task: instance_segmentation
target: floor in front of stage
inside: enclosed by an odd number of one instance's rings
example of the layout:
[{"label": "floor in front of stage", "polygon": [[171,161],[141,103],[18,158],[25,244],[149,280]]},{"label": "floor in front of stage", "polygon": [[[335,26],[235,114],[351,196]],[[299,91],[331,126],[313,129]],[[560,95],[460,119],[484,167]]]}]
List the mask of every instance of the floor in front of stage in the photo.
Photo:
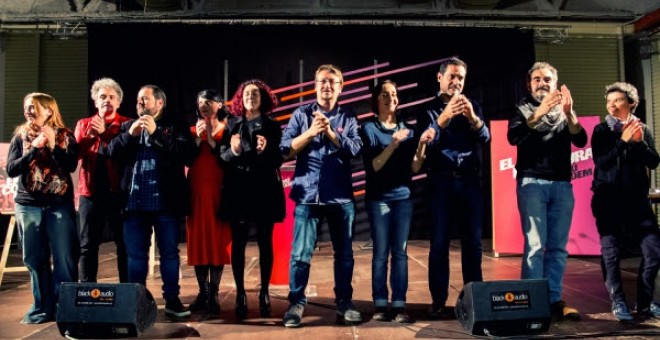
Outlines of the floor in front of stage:
[{"label": "floor in front of stage", "polygon": [[[247,319],[239,322],[234,313],[235,289],[230,266],[225,266],[220,289],[221,315],[212,317],[202,314],[193,314],[189,319],[171,320],[164,315],[164,301],[161,296],[161,280],[157,268],[154,277],[148,279],[147,289],[154,293],[158,307],[156,322],[145,330],[140,339],[179,339],[183,338],[224,339],[354,339],[473,338],[471,332],[464,329],[453,313],[453,307],[463,288],[460,269],[460,241],[453,241],[451,249],[451,269],[448,305],[452,307],[440,320],[430,319],[427,314],[430,298],[428,287],[428,241],[410,241],[408,249],[409,257],[409,284],[407,296],[409,314],[416,322],[407,325],[371,320],[372,307],[371,292],[371,249],[363,242],[354,243],[355,267],[353,281],[355,305],[364,312],[365,320],[361,325],[336,325],[333,286],[332,246],[328,243],[320,244],[313,256],[308,294],[309,302],[304,312],[303,327],[292,329],[283,327],[281,318],[287,307],[287,285],[275,285],[271,286],[272,318],[259,317],[257,294],[259,281],[258,247],[253,243],[249,244],[246,254],[246,282],[249,310]],[[571,257],[568,261],[564,282],[564,297],[568,304],[579,309],[582,315],[582,321],[553,321],[548,331],[537,334],[516,332],[512,334],[522,338],[556,339],[565,338],[657,338],[660,334],[660,320],[636,318],[633,322],[624,323],[616,321],[610,311],[610,303],[603,282],[598,257]],[[34,325],[19,324],[22,317],[32,302],[31,288],[27,271],[5,273],[0,290],[0,304],[2,308],[0,319],[0,339],[51,339],[61,337],[56,322]],[[489,240],[484,240],[483,272],[485,281],[506,280],[518,280],[520,272],[520,256],[494,257]],[[181,299],[186,305],[192,302],[198,291],[193,268],[186,264],[185,244],[181,244]],[[101,246],[99,283],[113,283],[118,281],[113,243],[106,243]],[[622,261],[623,277],[630,307],[634,308],[637,265],[640,259],[633,257]],[[21,266],[20,251],[12,248],[8,266]],[[492,322],[487,326],[494,330],[499,325],[511,325],[513,321],[504,317],[504,321]],[[478,301],[474,303],[487,308],[483,314],[488,321],[488,301]]]}]

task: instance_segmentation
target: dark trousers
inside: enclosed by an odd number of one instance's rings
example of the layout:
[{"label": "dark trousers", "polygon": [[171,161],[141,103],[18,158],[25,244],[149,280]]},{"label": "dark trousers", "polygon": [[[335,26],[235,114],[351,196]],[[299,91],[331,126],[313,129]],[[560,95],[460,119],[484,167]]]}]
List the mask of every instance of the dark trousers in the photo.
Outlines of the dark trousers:
[{"label": "dark trousers", "polygon": [[121,215],[121,200],[119,196],[115,195],[83,196],[81,195],[79,199],[79,222],[78,230],[80,245],[79,274],[81,282],[97,282],[99,246],[103,241],[104,230],[107,228],[111,231],[113,240],[116,245],[117,259],[117,265],[120,282],[128,282],[126,248],[123,235],[123,221]]},{"label": "dark trousers", "polygon": [[232,252],[231,257],[232,271],[234,276],[237,293],[245,293],[244,281],[245,259],[245,251],[249,236],[250,225],[255,225],[257,233],[257,241],[259,249],[259,259],[261,279],[261,291],[267,293],[272,273],[273,261],[273,246],[272,239],[274,223],[269,221],[261,221],[252,223],[232,221],[230,223],[232,234]]},{"label": "dark trousers", "polygon": [[454,223],[458,226],[461,242],[461,260],[463,280],[464,284],[474,281],[482,281],[481,263],[482,259],[482,244],[481,246],[483,201],[479,179],[475,176],[466,176],[436,175],[430,177],[431,191],[430,208],[432,212],[432,225],[429,258],[429,287],[434,305],[444,306],[448,296],[449,278],[449,247]]},{"label": "dark trousers", "polygon": [[622,248],[627,244],[640,245],[642,255],[637,278],[637,310],[648,308],[653,298],[656,277],[660,266],[660,233],[650,203],[646,197],[632,197],[623,192],[596,189],[592,202],[592,209],[600,236],[601,248],[601,266],[606,287],[612,302],[625,302],[626,298],[623,289],[620,267],[620,263]]}]

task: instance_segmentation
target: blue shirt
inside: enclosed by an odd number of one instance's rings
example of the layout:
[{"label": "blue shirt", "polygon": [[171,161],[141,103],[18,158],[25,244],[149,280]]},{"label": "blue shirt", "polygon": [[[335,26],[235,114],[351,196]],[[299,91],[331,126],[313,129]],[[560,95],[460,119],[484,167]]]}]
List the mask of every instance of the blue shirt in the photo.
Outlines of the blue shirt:
[{"label": "blue shirt", "polygon": [[149,212],[162,210],[161,197],[158,182],[159,178],[157,169],[158,165],[158,153],[152,148],[150,137],[144,130],[140,137],[137,153],[136,162],[134,163],[133,172],[130,185],[127,207],[127,211],[142,211]]},{"label": "blue shirt", "polygon": [[[429,175],[449,173],[459,173],[465,175],[475,175],[481,166],[481,162],[478,150],[480,144],[486,144],[490,139],[490,133],[484,121],[480,129],[474,130],[466,117],[462,115],[453,118],[445,129],[438,127],[437,119],[447,105],[438,94],[428,105],[426,112],[418,117],[417,124],[420,134],[429,127],[435,128],[436,132],[435,139],[431,142],[427,151],[427,163]],[[476,115],[483,121],[482,108],[474,101],[470,100]]]},{"label": "blue shirt", "polygon": [[[378,119],[374,118],[362,125],[361,134],[364,145],[362,155],[366,176],[366,190],[365,199],[370,200],[388,201],[406,199],[410,196],[410,188],[412,181],[412,171],[411,166],[419,138],[414,138],[413,129],[406,126],[402,121],[398,122],[396,127],[392,129],[386,128]],[[375,171],[373,167],[373,159],[379,155],[392,141],[392,135],[402,129],[409,129],[410,133],[408,138],[400,143],[379,171]]]},{"label": "blue shirt", "polygon": [[[358,131],[358,122],[352,110],[341,107],[337,104],[330,112],[324,113],[330,119],[330,126],[337,136],[340,146],[338,147],[323,134],[317,136],[302,150],[297,155],[293,182],[290,194],[290,198],[299,204],[343,204],[353,201],[351,159],[359,154],[362,144]],[[289,155],[292,141],[310,128],[314,118],[311,114],[316,111],[322,111],[316,103],[304,105],[295,110],[288,124],[283,133],[280,148],[285,156]]]}]

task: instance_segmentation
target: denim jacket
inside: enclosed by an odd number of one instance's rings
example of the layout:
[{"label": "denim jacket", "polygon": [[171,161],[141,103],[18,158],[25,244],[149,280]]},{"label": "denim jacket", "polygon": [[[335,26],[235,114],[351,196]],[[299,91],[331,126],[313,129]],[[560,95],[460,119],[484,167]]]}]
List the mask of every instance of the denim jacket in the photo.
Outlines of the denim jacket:
[{"label": "denim jacket", "polygon": [[[331,111],[326,114],[330,121],[331,128],[337,135],[340,145],[339,147],[322,134],[316,137],[302,150],[297,154],[294,178],[290,194],[290,198],[299,204],[340,204],[347,203],[353,200],[351,159],[358,155],[362,147],[362,143],[358,130],[358,122],[352,110],[341,107],[337,104]],[[304,105],[295,110],[287,126],[284,130],[280,147],[285,156],[289,154],[293,140],[311,127],[314,118],[311,114],[316,111],[322,111],[316,103]]]}]

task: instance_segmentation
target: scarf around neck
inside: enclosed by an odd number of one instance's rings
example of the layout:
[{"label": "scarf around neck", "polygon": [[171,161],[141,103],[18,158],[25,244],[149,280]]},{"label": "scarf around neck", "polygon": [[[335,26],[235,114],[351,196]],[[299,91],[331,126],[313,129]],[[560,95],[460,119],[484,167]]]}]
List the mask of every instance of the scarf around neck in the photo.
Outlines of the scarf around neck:
[{"label": "scarf around neck", "polygon": [[[66,172],[62,168],[54,159],[51,148],[46,147],[39,149],[36,157],[29,162],[29,171],[23,179],[25,189],[29,192],[36,192],[61,196],[65,194],[69,185]],[[22,130],[20,134],[23,145],[23,154],[25,154],[33,148],[31,143],[40,133],[38,127],[31,126]],[[68,131],[65,129],[57,129],[55,137],[57,147],[65,149],[68,147]]]},{"label": "scarf around neck", "polygon": [[[561,109],[561,105],[557,105],[550,110],[546,115],[542,116],[533,128],[534,130],[544,134],[541,138],[543,141],[547,141],[559,132],[564,125],[566,118]],[[540,104],[536,99],[530,96],[522,101],[518,107],[518,108],[526,119],[534,115]]]},{"label": "scarf around neck", "polygon": [[628,117],[625,122],[622,121],[610,115],[605,116],[605,120],[607,124],[611,131],[616,132],[622,132],[623,128],[624,125],[631,121],[635,120],[639,120],[639,118],[635,116],[635,115],[631,113]]}]

